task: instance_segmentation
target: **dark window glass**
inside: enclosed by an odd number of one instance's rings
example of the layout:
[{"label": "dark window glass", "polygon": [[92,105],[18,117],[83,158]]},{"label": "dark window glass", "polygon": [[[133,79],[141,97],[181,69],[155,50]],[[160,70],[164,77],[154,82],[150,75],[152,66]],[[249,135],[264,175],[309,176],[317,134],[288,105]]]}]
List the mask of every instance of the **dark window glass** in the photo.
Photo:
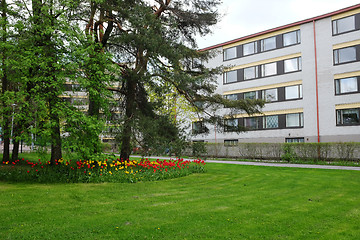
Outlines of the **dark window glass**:
[{"label": "dark window glass", "polygon": [[196,121],[198,122],[193,122],[192,126],[192,130],[193,134],[197,134],[204,133],[206,132],[206,128],[203,122],[201,121]]},{"label": "dark window glass", "polygon": [[257,91],[253,91],[251,92],[245,92],[244,95],[244,99],[258,99],[258,95]]},{"label": "dark window glass", "polygon": [[230,147],[233,146],[237,146],[238,144],[238,140],[236,139],[232,139],[230,140],[224,140],[224,146]]},{"label": "dark window glass", "polygon": [[304,143],[304,138],[303,137],[301,138],[286,138],[285,141],[287,143]]},{"label": "dark window glass", "polygon": [[247,117],[249,118],[245,118],[244,121],[244,125],[246,128],[253,129],[258,129],[259,127],[259,118],[257,117]]},{"label": "dark window glass", "polygon": [[238,128],[238,119],[228,119],[224,121],[225,125],[225,131],[229,132],[234,131]]},{"label": "dark window glass", "polygon": [[359,113],[359,109],[355,108],[353,109],[347,109],[337,110],[337,124],[340,125],[358,125],[360,122]]}]

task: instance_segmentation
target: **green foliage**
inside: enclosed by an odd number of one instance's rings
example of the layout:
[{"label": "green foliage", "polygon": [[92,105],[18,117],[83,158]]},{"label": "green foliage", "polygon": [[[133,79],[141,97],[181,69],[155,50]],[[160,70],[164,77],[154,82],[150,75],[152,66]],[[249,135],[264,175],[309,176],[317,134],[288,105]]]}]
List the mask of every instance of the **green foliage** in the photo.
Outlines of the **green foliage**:
[{"label": "green foliage", "polygon": [[281,157],[281,159],[289,163],[294,162],[296,161],[298,157],[297,156],[293,149],[294,146],[291,144],[284,144],[283,146],[283,150],[284,154]]},{"label": "green foliage", "polygon": [[206,150],[205,142],[192,142],[191,148],[192,146],[192,152],[193,156],[197,157],[198,158],[202,156],[207,153],[207,148]]}]

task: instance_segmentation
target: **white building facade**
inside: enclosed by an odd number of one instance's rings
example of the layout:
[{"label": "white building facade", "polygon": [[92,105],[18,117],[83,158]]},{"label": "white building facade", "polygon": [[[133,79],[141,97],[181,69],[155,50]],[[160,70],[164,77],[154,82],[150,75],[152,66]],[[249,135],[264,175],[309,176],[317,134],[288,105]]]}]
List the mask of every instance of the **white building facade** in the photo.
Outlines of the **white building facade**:
[{"label": "white building facade", "polygon": [[251,130],[240,134],[230,131],[220,132],[216,131],[216,126],[206,126],[211,131],[207,134],[193,135],[192,141],[218,142],[230,145],[242,142],[360,142],[360,4],[353,6],[320,16],[265,31],[206,48],[201,51],[217,51],[219,54],[207,63],[208,67],[224,66],[229,67],[223,74],[218,76],[218,84],[217,93],[231,99],[261,98],[267,101],[263,110],[263,114],[249,116],[245,113],[237,115],[235,120],[230,123],[234,125],[243,125]]}]

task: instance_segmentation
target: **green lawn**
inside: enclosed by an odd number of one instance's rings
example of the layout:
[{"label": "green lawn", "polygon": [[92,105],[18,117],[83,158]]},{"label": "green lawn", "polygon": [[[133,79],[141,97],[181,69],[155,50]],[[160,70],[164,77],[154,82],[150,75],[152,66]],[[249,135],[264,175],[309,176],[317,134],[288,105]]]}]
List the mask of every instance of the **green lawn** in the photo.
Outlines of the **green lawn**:
[{"label": "green lawn", "polygon": [[360,239],[360,172],[356,171],[244,166],[208,163],[206,173],[196,174],[181,178],[155,182],[147,182],[132,184],[116,184],[112,183],[98,184],[13,184],[0,182],[0,239],[327,239]]}]

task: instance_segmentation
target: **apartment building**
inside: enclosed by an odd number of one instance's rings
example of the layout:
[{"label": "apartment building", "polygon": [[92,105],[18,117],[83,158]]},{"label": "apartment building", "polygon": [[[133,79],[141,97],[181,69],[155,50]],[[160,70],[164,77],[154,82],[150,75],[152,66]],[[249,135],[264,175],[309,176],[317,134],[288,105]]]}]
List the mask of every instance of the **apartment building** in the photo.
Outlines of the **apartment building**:
[{"label": "apartment building", "polygon": [[[193,141],[215,142],[231,145],[241,142],[346,142],[352,141],[360,142],[360,3],[350,7],[316,17],[293,23],[202,49],[202,51],[218,51],[217,55],[206,64],[210,67],[214,67],[222,65],[230,67],[219,77],[217,92],[230,99],[248,99],[261,98],[267,101],[262,114],[249,116],[245,113],[237,115],[235,120],[228,120],[227,125],[243,125],[251,130],[239,134],[228,130],[221,133],[216,131],[216,126],[207,126],[210,134],[200,134],[193,136]],[[193,121],[193,130],[197,130],[202,122]]]}]

